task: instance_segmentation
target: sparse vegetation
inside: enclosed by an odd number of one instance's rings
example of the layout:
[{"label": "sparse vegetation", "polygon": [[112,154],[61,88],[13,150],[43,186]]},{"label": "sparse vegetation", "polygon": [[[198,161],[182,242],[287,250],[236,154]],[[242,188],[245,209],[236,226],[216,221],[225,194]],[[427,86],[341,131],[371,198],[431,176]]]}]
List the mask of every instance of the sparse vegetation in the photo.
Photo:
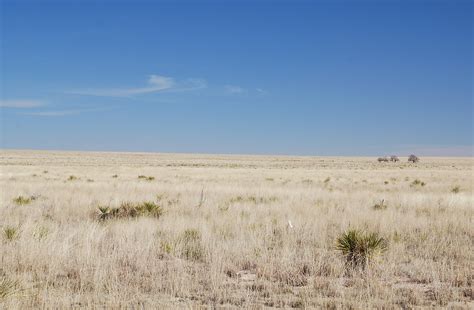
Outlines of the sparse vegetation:
[{"label": "sparse vegetation", "polygon": [[73,181],[79,179],[75,176],[73,175],[70,175],[67,180],[69,181]]},{"label": "sparse vegetation", "polygon": [[[142,307],[146,309],[211,307],[236,308],[285,308],[296,306],[309,309],[414,308],[446,307],[450,304],[470,305],[472,259],[470,258],[473,192],[472,158],[428,158],[420,165],[381,163],[365,158],[267,157],[210,155],[124,154],[68,153],[72,165],[65,166],[64,153],[44,152],[39,154],[2,151],[0,184],[4,195],[0,195],[0,282],[3,276],[22,284],[8,290],[8,296],[0,301],[0,309],[54,308],[119,308]],[[39,192],[42,196],[25,207],[12,202],[18,197],[28,198]],[[136,177],[145,173],[156,178],[152,183]],[[65,182],[70,174],[81,179],[73,184]],[[47,168],[50,175],[39,174]],[[39,173],[36,179],[31,178],[31,173]],[[96,180],[88,184],[88,177]],[[459,193],[452,192],[458,186]]]},{"label": "sparse vegetation", "polygon": [[393,155],[390,157],[390,161],[393,162],[399,162],[400,161],[398,157],[399,156]]},{"label": "sparse vegetation", "polygon": [[378,160],[378,162],[389,162],[389,159],[386,157],[380,157],[376,160]]}]

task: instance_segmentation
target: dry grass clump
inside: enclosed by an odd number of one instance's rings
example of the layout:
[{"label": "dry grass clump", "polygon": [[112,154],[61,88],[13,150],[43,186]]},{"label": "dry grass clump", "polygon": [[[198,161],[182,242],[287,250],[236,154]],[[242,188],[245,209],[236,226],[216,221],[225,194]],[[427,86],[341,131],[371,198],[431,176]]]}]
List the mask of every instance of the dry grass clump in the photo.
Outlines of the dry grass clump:
[{"label": "dry grass clump", "polygon": [[29,204],[33,201],[35,201],[38,197],[33,195],[28,197],[25,197],[20,195],[20,196],[17,197],[13,199],[13,202],[17,205],[22,206],[20,205],[25,205]]},{"label": "dry grass clump", "polygon": [[76,176],[72,175],[71,175],[66,179],[69,181],[74,181],[78,179]]},{"label": "dry grass clump", "polygon": [[265,204],[275,202],[278,200],[278,197],[273,196],[267,197],[257,197],[252,195],[250,196],[240,196],[232,197],[229,201],[230,204],[239,203],[250,203],[257,204],[257,203],[261,204]]},{"label": "dry grass clump", "polygon": [[387,208],[387,204],[386,206],[385,201],[383,198],[379,203],[374,204],[373,209],[376,210],[383,210]]},{"label": "dry grass clump", "polygon": [[138,179],[146,180],[147,181],[151,181],[155,180],[155,177],[151,176],[140,175],[139,174]]},{"label": "dry grass clump", "polygon": [[337,243],[336,248],[341,251],[345,258],[347,267],[352,269],[357,268],[365,269],[375,258],[387,250],[388,246],[388,241],[377,233],[373,232],[369,233],[355,229],[351,229],[338,236],[336,243]]},{"label": "dry grass clump", "polygon": [[461,187],[460,186],[456,186],[452,188],[451,191],[451,192],[456,194],[460,192],[461,191]]},{"label": "dry grass clump", "polygon": [[187,229],[180,235],[179,240],[181,243],[181,256],[188,260],[195,261],[201,261],[204,257],[204,250],[201,241],[202,238],[200,232],[196,229]]},{"label": "dry grass clump", "polygon": [[413,187],[420,186],[422,187],[426,185],[426,183],[418,179],[416,179],[409,185]]},{"label": "dry grass clump", "polygon": [[162,207],[153,202],[146,201],[148,202],[136,203],[128,202],[124,202],[118,207],[98,206],[98,219],[101,221],[112,219],[137,218],[135,217],[145,216],[159,218],[163,213]]}]

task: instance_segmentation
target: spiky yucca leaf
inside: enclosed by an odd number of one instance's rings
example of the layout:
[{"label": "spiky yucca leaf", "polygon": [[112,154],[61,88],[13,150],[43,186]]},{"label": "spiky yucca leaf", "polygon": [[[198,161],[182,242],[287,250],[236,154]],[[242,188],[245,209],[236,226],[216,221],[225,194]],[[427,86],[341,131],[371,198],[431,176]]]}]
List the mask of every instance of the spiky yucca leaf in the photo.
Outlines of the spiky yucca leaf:
[{"label": "spiky yucca leaf", "polygon": [[16,291],[18,284],[18,282],[7,278],[4,276],[3,275],[0,279],[0,301],[11,295]]},{"label": "spiky yucca leaf", "polygon": [[336,247],[346,257],[346,264],[350,267],[360,267],[364,268],[377,256],[383,253],[388,248],[388,244],[385,238],[381,237],[376,233],[365,233],[360,230],[352,229],[345,232],[339,237],[337,238]]}]

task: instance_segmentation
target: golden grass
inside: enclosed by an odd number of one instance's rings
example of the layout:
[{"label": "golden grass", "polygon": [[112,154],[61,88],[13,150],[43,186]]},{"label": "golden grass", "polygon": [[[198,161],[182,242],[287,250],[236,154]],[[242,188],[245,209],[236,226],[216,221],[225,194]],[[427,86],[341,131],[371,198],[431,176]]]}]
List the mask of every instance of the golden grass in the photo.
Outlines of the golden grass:
[{"label": "golden grass", "polygon": [[[59,308],[86,307],[131,308],[234,307],[252,308],[269,307],[351,308],[473,307],[474,231],[473,158],[422,158],[418,164],[408,164],[406,157],[395,163],[379,163],[376,158],[343,158],[161,154],[45,152],[35,151],[0,151],[0,231],[15,227],[15,238],[0,238],[0,308]],[[346,257],[336,249],[336,239],[350,229],[376,233],[388,242],[387,250],[362,271],[347,273]],[[119,216],[100,220],[100,212],[121,206],[125,202],[151,210],[150,202],[160,207],[160,216]],[[17,197],[38,197],[26,203],[15,203]],[[148,183],[136,177],[146,176]]]}]

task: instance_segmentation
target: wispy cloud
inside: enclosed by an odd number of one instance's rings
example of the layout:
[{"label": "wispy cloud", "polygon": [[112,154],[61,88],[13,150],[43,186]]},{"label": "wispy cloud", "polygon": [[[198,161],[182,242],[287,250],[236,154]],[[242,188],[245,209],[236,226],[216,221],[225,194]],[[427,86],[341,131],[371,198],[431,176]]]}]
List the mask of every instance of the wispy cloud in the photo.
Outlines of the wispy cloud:
[{"label": "wispy cloud", "polygon": [[225,88],[226,92],[230,93],[231,94],[238,94],[245,93],[246,91],[245,89],[239,86],[233,85],[226,85]]},{"label": "wispy cloud", "polygon": [[22,109],[26,109],[40,107],[45,105],[47,104],[43,101],[39,100],[23,99],[14,99],[10,100],[0,100],[0,107],[15,108]]},{"label": "wispy cloud", "polygon": [[72,115],[76,115],[85,112],[91,112],[101,110],[99,109],[79,109],[75,110],[56,110],[40,111],[36,111],[20,113],[23,115],[37,116],[50,117],[56,117]]},{"label": "wispy cloud", "polygon": [[150,75],[147,82],[147,86],[134,88],[123,88],[101,89],[89,89],[68,91],[65,93],[71,94],[92,96],[115,97],[131,97],[135,95],[139,95],[167,91],[186,91],[204,88],[207,86],[206,81],[199,79],[189,79],[182,81],[176,81],[174,78],[156,75]]}]

